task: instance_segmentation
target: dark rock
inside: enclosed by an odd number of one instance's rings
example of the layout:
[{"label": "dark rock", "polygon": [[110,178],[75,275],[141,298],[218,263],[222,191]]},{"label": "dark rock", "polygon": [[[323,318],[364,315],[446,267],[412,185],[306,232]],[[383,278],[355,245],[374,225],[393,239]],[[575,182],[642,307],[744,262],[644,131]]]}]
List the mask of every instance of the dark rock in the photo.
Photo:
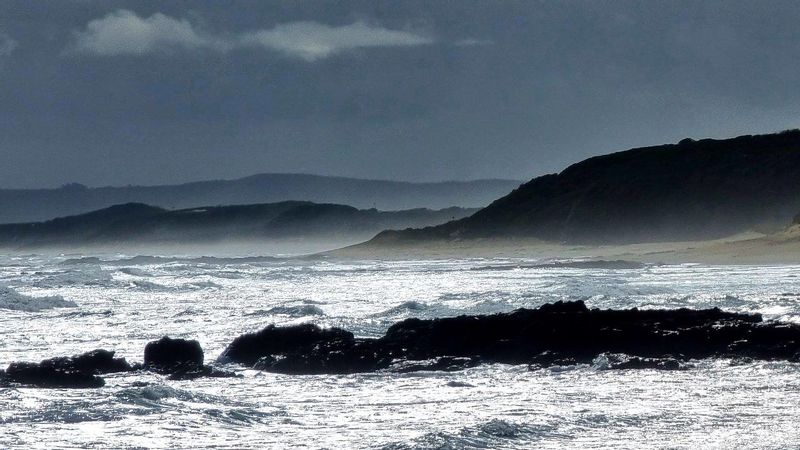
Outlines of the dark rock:
[{"label": "dark rock", "polygon": [[166,375],[171,380],[191,380],[203,377],[227,378],[240,376],[232,372],[223,370],[203,364],[204,360],[204,353],[198,341],[194,340],[175,339],[164,336],[160,340],[149,342],[145,347],[143,368],[149,370]]},{"label": "dark rock", "polygon": [[387,367],[392,362],[388,356],[378,354],[374,339],[355,339],[352,333],[336,328],[324,329],[312,324],[283,327],[269,326],[256,333],[246,334],[235,339],[226,349],[220,357],[219,362],[235,362],[247,365],[254,365],[261,370],[289,374],[349,373],[372,371]]},{"label": "dark rock", "polygon": [[582,301],[546,304],[535,310],[521,309],[509,313],[465,316],[425,320],[412,318],[396,323],[380,339],[358,339],[348,332],[337,328],[323,329],[310,324],[287,327],[269,326],[259,332],[239,336],[227,347],[220,360],[227,362],[236,362],[264,370],[290,374],[352,373],[395,368],[399,371],[420,370],[452,370],[480,363],[529,364],[533,367],[589,363],[600,354],[628,355],[612,360],[609,367],[619,369],[650,368],[668,370],[685,368],[685,360],[713,357],[750,357],[760,359],[795,360],[800,354],[800,325],[779,323],[763,323],[760,315],[725,312],[717,308],[702,310],[679,309],[673,310],[589,310]]},{"label": "dark rock", "polygon": [[195,340],[175,339],[166,336],[157,341],[151,341],[145,346],[144,353],[144,366],[149,369],[165,373],[195,367],[202,367],[204,360],[204,354],[199,342]]},{"label": "dark rock", "polygon": [[41,388],[96,388],[104,386],[105,382],[102,378],[90,372],[86,372],[75,370],[64,369],[30,362],[15,362],[10,364],[6,371],[6,378],[9,382]]},{"label": "dark rock", "polygon": [[100,349],[71,357],[60,357],[43,360],[39,363],[25,362],[15,362],[10,364],[5,373],[5,377],[8,382],[45,388],[96,388],[104,385],[104,381],[98,374],[129,371],[133,368],[122,358],[114,358],[114,352]]},{"label": "dark rock", "polygon": [[63,361],[63,364],[68,365],[78,370],[85,371],[89,371],[100,374],[110,373],[132,371],[132,366],[123,358],[114,358],[115,352],[102,349],[98,349],[70,358],[56,358],[54,360]]},{"label": "dark rock", "polygon": [[257,332],[245,334],[236,338],[224,351],[218,360],[222,362],[235,362],[247,365],[252,365],[262,357],[273,355],[285,355],[304,350],[310,349],[318,345],[322,344],[328,347],[337,346],[345,346],[354,343],[354,337],[352,333],[338,328],[323,329],[313,324],[304,324],[284,327],[278,327],[271,325]]}]

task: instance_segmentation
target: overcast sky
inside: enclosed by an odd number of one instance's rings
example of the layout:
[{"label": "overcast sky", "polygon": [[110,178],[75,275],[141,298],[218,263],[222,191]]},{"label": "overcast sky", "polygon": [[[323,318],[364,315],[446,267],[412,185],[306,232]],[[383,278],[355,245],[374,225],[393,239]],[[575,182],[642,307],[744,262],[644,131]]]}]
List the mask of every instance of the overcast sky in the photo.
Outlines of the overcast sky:
[{"label": "overcast sky", "polygon": [[74,181],[90,185],[153,184],[236,177],[263,172],[298,172],[414,181],[483,178],[530,179],[590,156],[637,146],[679,141],[683,137],[722,137],[800,127],[800,2],[518,1],[225,1],[5,1],[0,2],[0,187],[48,187]]}]

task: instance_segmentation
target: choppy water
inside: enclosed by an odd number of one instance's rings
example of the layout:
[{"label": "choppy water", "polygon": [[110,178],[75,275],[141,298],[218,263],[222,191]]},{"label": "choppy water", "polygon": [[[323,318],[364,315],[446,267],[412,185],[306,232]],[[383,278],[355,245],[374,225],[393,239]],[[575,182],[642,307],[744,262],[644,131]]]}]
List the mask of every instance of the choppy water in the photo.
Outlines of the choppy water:
[{"label": "choppy water", "polygon": [[[800,364],[757,362],[744,364],[718,360],[699,362],[690,371],[607,371],[591,365],[530,371],[526,366],[486,365],[454,373],[370,374],[338,376],[286,376],[239,369],[245,378],[168,381],[156,375],[122,374],[106,376],[107,386],[94,390],[0,389],[0,447],[7,448],[348,448],[797,448],[800,444]],[[759,313],[770,319],[800,321],[800,266],[718,267],[683,265],[604,269],[534,267],[534,261],[472,260],[383,262],[372,261],[346,262],[316,258],[162,258],[111,256],[80,260],[81,256],[0,256],[0,366],[19,360],[33,360],[103,348],[113,349],[130,361],[141,361],[144,343],[165,335],[198,339],[211,362],[235,336],[274,323],[314,322],[326,326],[341,326],[363,336],[378,336],[393,322],[408,317],[434,317],[506,311],[565,299],[584,299],[591,308],[713,307]]]}]

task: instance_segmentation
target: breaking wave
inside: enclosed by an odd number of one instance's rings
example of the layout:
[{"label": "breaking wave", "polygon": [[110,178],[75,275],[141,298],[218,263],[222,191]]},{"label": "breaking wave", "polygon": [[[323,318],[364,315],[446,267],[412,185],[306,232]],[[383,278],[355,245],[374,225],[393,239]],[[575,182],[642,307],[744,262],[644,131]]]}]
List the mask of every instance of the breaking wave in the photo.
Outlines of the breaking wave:
[{"label": "breaking wave", "polygon": [[303,304],[305,305],[278,306],[264,310],[258,310],[244,314],[247,316],[259,316],[282,315],[293,317],[301,317],[323,315],[326,313],[320,308],[310,304]]},{"label": "breaking wave", "polygon": [[184,401],[190,401],[195,400],[195,396],[189,391],[178,389],[166,385],[155,384],[132,387],[124,389],[118,392],[116,396],[124,402],[133,404],[141,407],[156,408],[160,408],[164,406],[163,401],[169,399],[174,399]]},{"label": "breaking wave", "polygon": [[29,296],[20,293],[8,286],[0,285],[0,309],[4,309],[29,312],[36,312],[56,308],[62,308],[77,307],[76,303],[64,299],[61,295],[51,296]]},{"label": "breaking wave", "polygon": [[409,313],[413,312],[417,312],[424,311],[430,308],[430,306],[424,303],[415,301],[406,301],[396,306],[383,311],[372,315],[372,317],[376,317],[395,316]]},{"label": "breaking wave", "polygon": [[379,447],[385,450],[449,449],[475,449],[498,448],[529,448],[531,443],[554,433],[554,427],[546,425],[534,425],[520,424],[498,419],[493,419],[487,422],[464,428],[454,433],[439,432],[429,433],[415,439],[410,442],[394,443]]},{"label": "breaking wave", "polygon": [[107,285],[113,282],[113,278],[110,273],[98,268],[81,268],[79,269],[71,269],[60,271],[39,271],[33,274],[32,279],[32,285],[36,287],[47,288],[57,288],[67,286],[102,286]]},{"label": "breaking wave", "polygon": [[151,276],[151,274],[141,269],[134,267],[123,267],[118,270],[122,273],[133,276],[146,277]]},{"label": "breaking wave", "polygon": [[211,281],[198,281],[197,282],[193,282],[186,285],[190,288],[195,289],[219,289],[224,287],[220,285]]}]

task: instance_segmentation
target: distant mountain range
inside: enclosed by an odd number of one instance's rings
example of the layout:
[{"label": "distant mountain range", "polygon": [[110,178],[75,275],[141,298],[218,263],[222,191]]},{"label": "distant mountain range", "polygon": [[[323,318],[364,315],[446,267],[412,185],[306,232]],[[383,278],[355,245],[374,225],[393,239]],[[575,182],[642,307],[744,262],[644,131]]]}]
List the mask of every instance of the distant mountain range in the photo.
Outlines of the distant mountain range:
[{"label": "distant mountain range", "polygon": [[382,233],[375,239],[375,243],[384,243],[433,239],[444,240],[501,237],[530,237],[565,243],[624,243],[707,239],[722,237],[750,230],[769,230],[785,227],[800,210],[800,129],[775,134],[737,137],[723,140],[683,140],[679,143],[641,148],[590,158],[569,167],[560,173],[542,176],[528,182],[469,217],[425,229]]},{"label": "distant mountain range", "polygon": [[89,188],[75,183],[58,189],[32,189],[20,190],[0,189],[0,223],[13,223],[39,221],[87,212],[119,204],[134,202],[147,204],[169,209],[192,208],[207,205],[235,205],[298,201],[344,204],[363,209],[399,210],[417,208],[482,207],[518,186],[521,182],[510,180],[486,180],[421,183],[358,179],[297,174],[262,174],[234,180],[205,181],[175,185],[108,187]]},{"label": "distant mountain range", "polygon": [[228,240],[249,239],[261,240],[307,238],[365,240],[384,229],[418,227],[441,223],[474,213],[476,209],[449,208],[440,210],[418,209],[387,212],[374,209],[362,210],[344,205],[289,201],[277,203],[168,210],[140,203],[122,204],[80,215],[65,217],[42,222],[0,225],[0,247],[21,249],[34,247],[122,243],[211,243]]}]

